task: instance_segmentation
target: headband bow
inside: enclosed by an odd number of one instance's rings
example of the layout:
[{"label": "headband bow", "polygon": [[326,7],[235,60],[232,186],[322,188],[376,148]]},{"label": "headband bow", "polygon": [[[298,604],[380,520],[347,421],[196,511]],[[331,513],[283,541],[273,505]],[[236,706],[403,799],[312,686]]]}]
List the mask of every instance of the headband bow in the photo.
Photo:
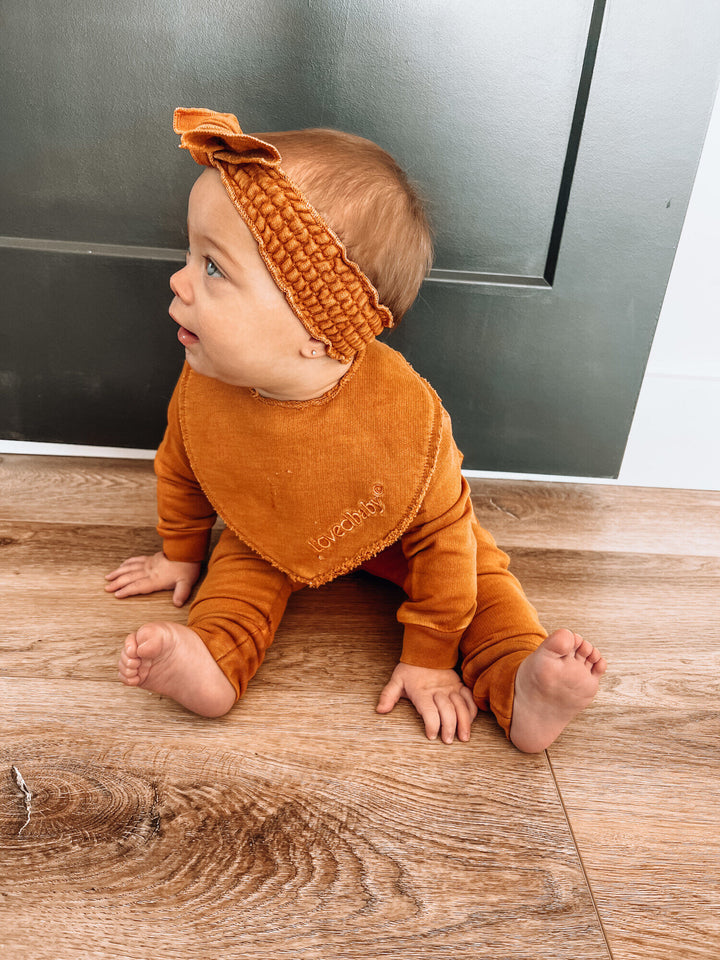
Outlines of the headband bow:
[{"label": "headband bow", "polygon": [[242,131],[235,116],[202,109],[176,109],[173,128],[181,137],[180,146],[188,150],[196,163],[217,169],[230,198],[258,244],[259,251],[277,286],[282,290],[295,313],[311,335],[327,345],[329,356],[347,363],[385,328],[394,326],[394,320],[388,308],[380,304],[377,291],[365,274],[349,257],[343,244],[282,170],[280,154],[275,147]]}]

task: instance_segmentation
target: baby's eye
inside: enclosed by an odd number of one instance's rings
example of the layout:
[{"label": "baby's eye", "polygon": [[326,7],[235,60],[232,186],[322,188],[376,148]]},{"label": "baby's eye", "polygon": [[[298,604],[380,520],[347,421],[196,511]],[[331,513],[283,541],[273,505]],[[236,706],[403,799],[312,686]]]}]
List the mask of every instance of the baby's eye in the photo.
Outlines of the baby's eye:
[{"label": "baby's eye", "polygon": [[206,257],[206,274],[210,277],[223,276],[222,272],[219,269],[211,258]]}]

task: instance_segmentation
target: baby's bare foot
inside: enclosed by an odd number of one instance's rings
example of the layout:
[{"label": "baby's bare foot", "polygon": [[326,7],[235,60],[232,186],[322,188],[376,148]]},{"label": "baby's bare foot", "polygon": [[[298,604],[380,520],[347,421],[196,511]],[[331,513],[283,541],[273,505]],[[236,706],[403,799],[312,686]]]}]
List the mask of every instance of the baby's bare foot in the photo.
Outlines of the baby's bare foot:
[{"label": "baby's bare foot", "polygon": [[555,740],[572,718],[591,702],[598,688],[599,680],[607,666],[599,651],[588,641],[566,629],[560,629],[551,634],[533,653],[522,662],[516,676],[510,738],[519,750],[530,753],[541,752]]},{"label": "baby's bare foot", "polygon": [[147,623],[127,637],[119,659],[119,679],[128,686],[137,686],[170,697],[191,711],[207,717],[218,717],[226,714],[235,702],[235,691],[198,635],[186,625],[170,622]]}]

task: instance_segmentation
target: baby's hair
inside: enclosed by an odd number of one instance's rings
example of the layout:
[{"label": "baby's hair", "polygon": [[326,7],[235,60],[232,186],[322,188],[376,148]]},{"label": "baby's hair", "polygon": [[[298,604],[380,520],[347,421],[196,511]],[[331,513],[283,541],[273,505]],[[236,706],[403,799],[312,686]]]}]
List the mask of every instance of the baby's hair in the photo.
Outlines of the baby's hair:
[{"label": "baby's hair", "polygon": [[432,262],[432,236],[420,196],[403,171],[392,157],[373,142],[355,135],[329,129],[307,129],[256,135],[277,147],[282,158],[281,166],[344,244],[351,259],[356,262],[377,289],[381,301],[399,321],[414,301]]}]

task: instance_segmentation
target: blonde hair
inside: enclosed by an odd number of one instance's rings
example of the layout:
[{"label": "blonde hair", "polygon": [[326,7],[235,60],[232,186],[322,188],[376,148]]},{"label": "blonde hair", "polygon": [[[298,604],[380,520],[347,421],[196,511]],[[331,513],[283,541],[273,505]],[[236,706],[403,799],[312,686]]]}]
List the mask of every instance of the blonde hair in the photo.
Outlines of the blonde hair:
[{"label": "blonde hair", "polygon": [[358,136],[331,129],[308,129],[255,135],[278,148],[282,168],[344,244],[350,257],[363,271],[378,291],[380,302],[389,308],[396,322],[400,320],[414,301],[432,262],[432,235],[418,191],[394,159],[374,142]]}]

